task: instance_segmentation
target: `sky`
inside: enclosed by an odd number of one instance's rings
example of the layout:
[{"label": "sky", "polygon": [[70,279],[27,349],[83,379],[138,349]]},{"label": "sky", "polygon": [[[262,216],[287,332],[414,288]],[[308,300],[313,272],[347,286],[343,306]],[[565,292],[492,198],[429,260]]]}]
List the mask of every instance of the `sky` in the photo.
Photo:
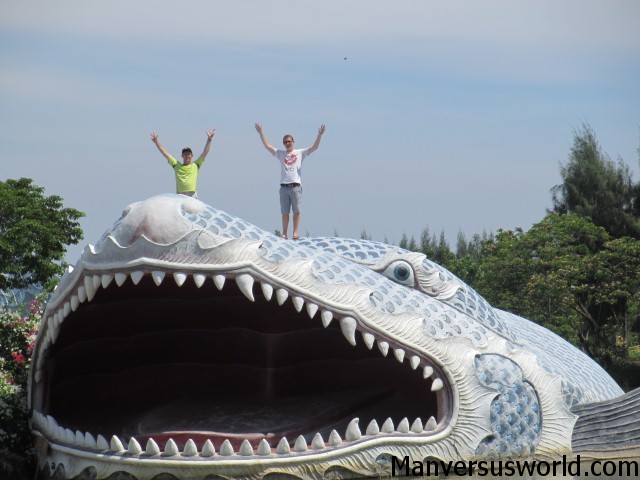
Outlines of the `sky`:
[{"label": "sky", "polygon": [[279,147],[283,134],[293,134],[298,148],[311,146],[321,123],[327,127],[318,150],[304,161],[301,235],[359,237],[364,230],[375,240],[398,244],[403,234],[418,239],[425,228],[438,235],[443,231],[454,249],[458,231],[468,236],[520,227],[526,230],[543,218],[551,203],[550,189],[561,181],[559,165],[567,161],[575,132],[587,123],[594,130],[603,151],[629,165],[637,182],[639,176],[640,114],[640,2],[636,0],[434,1],[325,0],[321,1],[109,0],[0,0],[0,180],[30,177],[50,195],[62,196],[65,205],[87,213],[81,222],[86,238],[77,246],[69,246],[66,260],[73,265],[86,243],[95,243],[128,204],[176,189],[173,172],[150,140],[153,131],[171,154],[179,159],[181,148],[191,146],[196,156],[203,150],[207,129],[216,128],[212,149],[199,175],[199,199],[270,231],[281,228],[278,196],[279,166],[262,145],[253,125],[260,122],[270,143]]}]

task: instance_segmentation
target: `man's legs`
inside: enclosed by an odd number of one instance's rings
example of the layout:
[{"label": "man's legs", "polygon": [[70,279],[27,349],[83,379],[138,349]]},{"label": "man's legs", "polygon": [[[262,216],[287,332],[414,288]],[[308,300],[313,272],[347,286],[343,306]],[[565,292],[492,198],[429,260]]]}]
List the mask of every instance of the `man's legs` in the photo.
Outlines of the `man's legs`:
[{"label": "man's legs", "polygon": [[291,202],[293,214],[293,239],[299,239],[299,229],[301,210],[300,212],[301,204],[301,198],[302,190],[301,186],[297,186],[292,188],[291,197]]},{"label": "man's legs", "polygon": [[300,217],[300,212],[298,212],[293,214],[293,238],[298,240],[299,236],[298,229],[299,229]]},{"label": "man's legs", "polygon": [[282,218],[282,237],[285,238],[287,237],[288,226],[289,220],[289,212],[291,208],[290,188],[281,186],[279,192],[281,210]]}]

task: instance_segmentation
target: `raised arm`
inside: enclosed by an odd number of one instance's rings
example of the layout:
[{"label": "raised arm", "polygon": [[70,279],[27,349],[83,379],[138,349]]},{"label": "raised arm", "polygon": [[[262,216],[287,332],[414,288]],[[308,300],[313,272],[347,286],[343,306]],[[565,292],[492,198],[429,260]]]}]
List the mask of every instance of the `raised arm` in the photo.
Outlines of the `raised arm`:
[{"label": "raised arm", "polygon": [[197,162],[200,161],[204,161],[210,150],[211,145],[213,138],[215,134],[215,129],[212,129],[206,132],[207,136],[207,140],[203,151],[199,158],[198,157]]},{"label": "raised arm", "polygon": [[164,157],[169,161],[173,158],[159,142],[158,137],[158,136],[155,132],[150,134],[153,142]]},{"label": "raised arm", "polygon": [[317,136],[315,141],[313,145],[309,148],[307,153],[310,154],[314,152],[319,147],[322,135],[323,135],[326,129],[325,125],[324,124],[319,127]]},{"label": "raised arm", "polygon": [[263,132],[262,125],[258,123],[255,123],[255,127],[265,148],[273,155],[277,150],[274,146],[270,145],[266,139]]}]

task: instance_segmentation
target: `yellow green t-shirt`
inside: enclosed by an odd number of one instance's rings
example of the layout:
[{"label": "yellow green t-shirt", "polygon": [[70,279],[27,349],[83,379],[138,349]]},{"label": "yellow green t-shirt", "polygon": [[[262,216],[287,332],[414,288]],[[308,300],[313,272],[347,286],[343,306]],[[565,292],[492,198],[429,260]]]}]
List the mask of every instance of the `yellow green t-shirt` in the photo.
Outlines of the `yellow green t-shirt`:
[{"label": "yellow green t-shirt", "polygon": [[203,165],[204,159],[200,158],[186,166],[176,160],[171,156],[168,161],[168,162],[174,170],[176,181],[176,189],[177,193],[188,192],[197,192],[197,184],[199,168]]}]

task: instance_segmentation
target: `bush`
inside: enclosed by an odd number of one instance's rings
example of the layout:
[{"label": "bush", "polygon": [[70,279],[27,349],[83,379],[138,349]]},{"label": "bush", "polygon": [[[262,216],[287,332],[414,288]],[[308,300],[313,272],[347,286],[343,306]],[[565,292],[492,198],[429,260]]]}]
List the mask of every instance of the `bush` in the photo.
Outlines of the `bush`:
[{"label": "bush", "polygon": [[27,382],[29,367],[39,324],[43,311],[42,296],[38,296],[29,302],[16,308],[5,307],[0,310],[0,477],[17,478],[33,465],[34,453],[28,422],[29,416],[27,405]]}]

